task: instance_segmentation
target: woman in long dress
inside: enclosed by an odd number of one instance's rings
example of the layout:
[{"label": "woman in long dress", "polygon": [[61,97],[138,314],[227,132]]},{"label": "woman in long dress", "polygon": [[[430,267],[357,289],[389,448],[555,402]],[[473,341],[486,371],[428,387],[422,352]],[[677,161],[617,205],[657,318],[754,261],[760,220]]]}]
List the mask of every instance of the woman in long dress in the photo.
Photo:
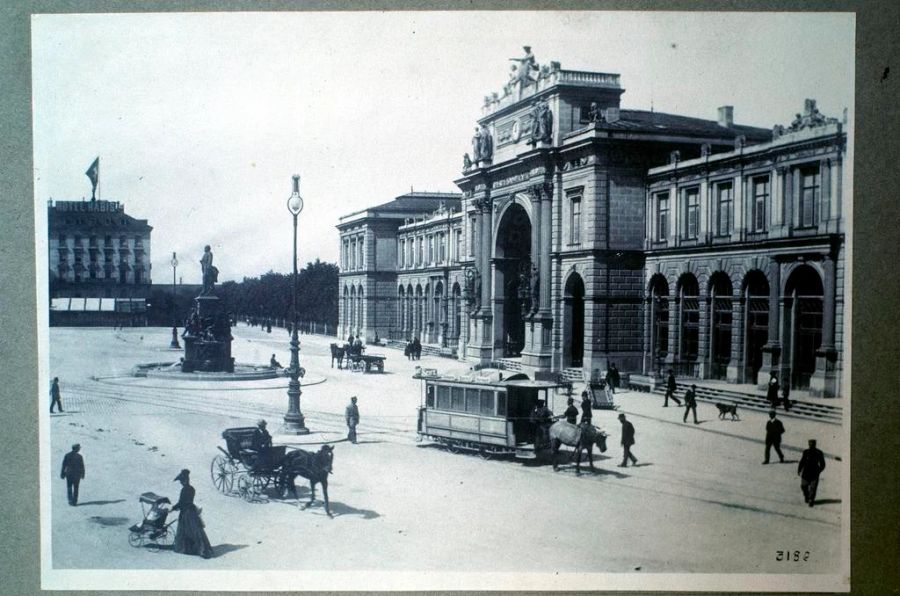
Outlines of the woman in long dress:
[{"label": "woman in long dress", "polygon": [[213,553],[212,548],[204,529],[204,525],[200,517],[199,512],[194,504],[195,490],[190,484],[189,475],[190,471],[184,468],[174,480],[181,483],[182,487],[178,502],[171,511],[179,510],[178,524],[173,546],[173,550],[178,553],[190,555],[199,555],[205,558],[210,558]]}]

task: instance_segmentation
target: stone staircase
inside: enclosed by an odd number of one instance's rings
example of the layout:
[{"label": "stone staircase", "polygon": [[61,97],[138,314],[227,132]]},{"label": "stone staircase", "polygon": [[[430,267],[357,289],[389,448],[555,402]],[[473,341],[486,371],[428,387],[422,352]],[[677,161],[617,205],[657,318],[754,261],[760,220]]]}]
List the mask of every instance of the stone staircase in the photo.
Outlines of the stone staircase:
[{"label": "stone staircase", "polygon": [[[705,387],[698,384],[696,390],[696,395],[699,402],[737,404],[739,408],[738,413],[743,409],[762,411],[771,411],[771,405],[764,396],[725,389]],[[790,412],[785,412],[780,406],[777,411],[779,416],[812,419],[831,424],[842,424],[842,406],[814,402],[792,401],[792,408]],[[682,400],[686,390],[690,388],[691,382],[678,382],[675,396]],[[655,388],[652,392],[662,397],[665,393],[664,385]]]},{"label": "stone staircase", "polygon": [[520,359],[507,358],[500,358],[495,361],[503,366],[505,370],[522,371],[522,365]]},{"label": "stone staircase", "polygon": [[[454,358],[452,350],[435,345],[429,344],[422,344],[422,349],[421,351],[423,355]],[[396,349],[402,352],[406,349],[406,342],[402,340],[397,340],[387,339],[383,341],[385,346],[389,348]]]},{"label": "stone staircase", "polygon": [[580,368],[565,368],[560,373],[561,379],[564,381],[570,382],[574,385],[578,384],[582,384],[585,382],[583,370]]}]

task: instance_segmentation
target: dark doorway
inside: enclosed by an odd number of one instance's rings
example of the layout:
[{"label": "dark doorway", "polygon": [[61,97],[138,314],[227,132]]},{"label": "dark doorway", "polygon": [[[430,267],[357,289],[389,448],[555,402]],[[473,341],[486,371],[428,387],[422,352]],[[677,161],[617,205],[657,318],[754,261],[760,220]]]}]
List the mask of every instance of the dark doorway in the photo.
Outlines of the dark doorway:
[{"label": "dark doorway", "polygon": [[525,345],[525,331],[524,310],[527,306],[522,299],[530,293],[521,285],[531,269],[531,237],[532,229],[530,219],[522,206],[514,202],[506,211],[499,225],[497,237],[496,264],[502,297],[502,336],[504,357],[518,357]]},{"label": "dark doorway", "polygon": [[655,275],[651,283],[650,293],[651,297],[649,305],[651,309],[651,341],[650,352],[655,364],[654,370],[662,370],[669,348],[668,340],[669,330],[669,288],[666,279],[661,275]]},{"label": "dark doorway", "polygon": [[746,382],[755,384],[762,365],[762,349],[768,340],[769,312],[769,284],[764,274],[757,269],[748,273],[746,281],[746,361],[745,368]]},{"label": "dark doorway", "polygon": [[568,353],[567,366],[574,367],[583,367],[584,343],[584,303],[585,289],[581,276],[575,273],[567,281],[565,291],[565,312],[564,316],[565,324],[564,336]]},{"label": "dark doorway", "polygon": [[795,270],[788,280],[785,290],[785,306],[788,311],[785,323],[790,325],[792,343],[791,350],[792,357],[790,373],[791,384],[794,389],[808,389],[816,364],[816,351],[820,348],[822,339],[823,305],[823,288],[820,276],[811,266],[803,265]]},{"label": "dark doorway", "polygon": [[680,329],[681,335],[679,361],[674,366],[676,375],[695,377],[697,376],[696,364],[698,355],[699,343],[699,286],[696,278],[691,274],[686,274],[681,278],[680,297]]},{"label": "dark doorway", "polygon": [[710,280],[710,298],[712,309],[711,349],[711,367],[710,371],[712,379],[727,379],[727,368],[731,358],[733,313],[732,312],[732,284],[727,275],[721,272],[716,272]]}]

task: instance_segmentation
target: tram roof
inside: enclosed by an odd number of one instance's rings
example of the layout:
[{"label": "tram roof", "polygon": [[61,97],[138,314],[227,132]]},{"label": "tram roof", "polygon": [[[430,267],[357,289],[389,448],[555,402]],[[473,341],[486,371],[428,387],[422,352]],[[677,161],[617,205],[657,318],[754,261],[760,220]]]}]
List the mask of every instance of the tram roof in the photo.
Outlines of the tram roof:
[{"label": "tram roof", "polygon": [[497,369],[482,369],[477,371],[467,371],[456,374],[444,374],[427,380],[438,382],[448,382],[470,384],[491,385],[540,388],[553,388],[559,384],[548,381],[530,379],[527,374],[519,372],[513,372]]}]

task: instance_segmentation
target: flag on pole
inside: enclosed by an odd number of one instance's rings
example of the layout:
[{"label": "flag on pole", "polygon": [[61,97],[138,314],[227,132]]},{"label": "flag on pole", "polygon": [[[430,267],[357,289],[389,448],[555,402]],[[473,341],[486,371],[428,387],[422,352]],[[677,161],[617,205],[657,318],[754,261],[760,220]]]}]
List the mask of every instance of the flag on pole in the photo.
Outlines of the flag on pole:
[{"label": "flag on pole", "polygon": [[99,155],[91,165],[85,173],[91,181],[92,185],[92,200],[94,200],[99,177]]}]

